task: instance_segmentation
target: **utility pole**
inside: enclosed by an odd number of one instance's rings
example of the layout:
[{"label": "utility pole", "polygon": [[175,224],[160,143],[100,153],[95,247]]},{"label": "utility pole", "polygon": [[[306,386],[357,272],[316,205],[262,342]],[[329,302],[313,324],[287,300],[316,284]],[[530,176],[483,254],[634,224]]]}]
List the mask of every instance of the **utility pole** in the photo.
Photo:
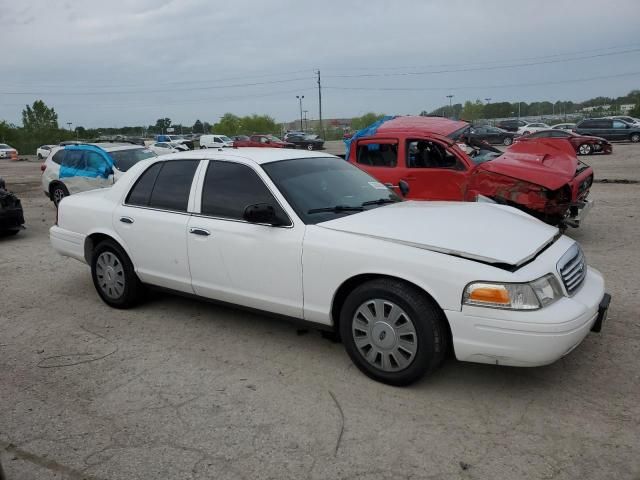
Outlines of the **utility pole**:
[{"label": "utility pole", "polygon": [[319,125],[320,133],[324,138],[324,133],[322,117],[322,104],[321,83],[321,74],[319,68],[316,73],[317,73],[318,94],[319,114]]},{"label": "utility pole", "polygon": [[300,129],[302,132],[303,128],[303,114],[302,103],[302,99],[304,99],[304,95],[298,96],[300,95],[296,95],[296,97],[299,101],[300,115]]},{"label": "utility pole", "polygon": [[68,127],[71,132],[71,128],[72,122],[67,122]]},{"label": "utility pole", "polygon": [[304,119],[305,131],[309,130],[308,129],[308,123],[307,116],[308,110],[303,110],[304,115]]},{"label": "utility pole", "polygon": [[455,96],[450,94],[450,95],[445,96],[449,99],[450,107],[449,113],[450,117],[453,117],[452,106],[452,98]]}]

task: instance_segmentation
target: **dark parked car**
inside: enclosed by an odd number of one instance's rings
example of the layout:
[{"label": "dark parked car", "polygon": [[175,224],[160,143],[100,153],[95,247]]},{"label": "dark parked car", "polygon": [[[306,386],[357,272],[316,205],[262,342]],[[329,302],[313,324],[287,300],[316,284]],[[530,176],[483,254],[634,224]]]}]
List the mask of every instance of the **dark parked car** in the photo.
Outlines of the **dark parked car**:
[{"label": "dark parked car", "polygon": [[568,140],[574,148],[577,154],[582,155],[588,155],[596,153],[610,154],[612,151],[612,145],[605,139],[598,137],[584,135],[557,129],[549,129],[536,132],[529,135],[523,136],[516,140],[518,142],[524,142],[542,138],[563,138]]},{"label": "dark parked car", "polygon": [[12,193],[6,190],[6,186],[4,180],[0,177],[0,236],[14,235],[18,233],[24,223],[23,211],[21,201]]},{"label": "dark parked car", "polygon": [[322,149],[325,141],[316,135],[300,134],[298,135],[289,135],[286,137],[286,141],[294,144],[298,148],[304,148],[308,150],[318,150]]},{"label": "dark parked car", "polygon": [[499,128],[488,126],[481,126],[477,127],[472,127],[467,134],[473,139],[486,142],[492,144],[501,144],[508,146],[512,144],[516,134]]},{"label": "dark parked car", "polygon": [[635,143],[640,142],[640,126],[628,123],[622,120],[614,119],[599,118],[597,119],[587,119],[580,122],[576,125],[574,132],[581,135],[587,135],[600,137],[609,140],[619,140],[621,141],[628,140]]},{"label": "dark parked car", "polygon": [[516,119],[512,119],[510,120],[504,120],[497,123],[495,127],[511,132],[516,132],[519,128],[528,124],[529,123],[522,120]]}]

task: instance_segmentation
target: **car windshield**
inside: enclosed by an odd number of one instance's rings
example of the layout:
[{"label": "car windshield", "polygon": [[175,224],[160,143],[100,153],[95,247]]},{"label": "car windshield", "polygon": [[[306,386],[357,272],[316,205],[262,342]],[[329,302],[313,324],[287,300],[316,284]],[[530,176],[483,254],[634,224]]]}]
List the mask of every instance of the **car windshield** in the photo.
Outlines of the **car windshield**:
[{"label": "car windshield", "polygon": [[264,164],[263,168],[302,220],[307,224],[314,224],[335,219],[347,215],[397,202],[402,200],[394,192],[363,171],[339,158],[328,157],[286,160]]},{"label": "car windshield", "polygon": [[266,137],[270,140],[274,142],[281,142],[281,140],[277,137],[273,135],[267,135]]},{"label": "car windshield", "polygon": [[10,149],[11,147],[9,145],[5,144],[0,144],[0,149]]},{"label": "car windshield", "polygon": [[130,149],[108,152],[114,162],[115,167],[120,171],[125,172],[139,161],[156,156],[152,151],[145,148],[136,148],[134,149]]}]

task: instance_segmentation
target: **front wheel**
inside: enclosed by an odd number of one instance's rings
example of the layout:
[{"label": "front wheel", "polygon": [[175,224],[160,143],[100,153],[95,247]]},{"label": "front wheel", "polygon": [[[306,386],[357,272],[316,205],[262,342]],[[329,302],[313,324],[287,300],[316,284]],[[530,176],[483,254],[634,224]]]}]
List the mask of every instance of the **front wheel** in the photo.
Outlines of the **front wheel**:
[{"label": "front wheel", "polygon": [[513,139],[510,137],[505,137],[503,140],[503,145],[508,146],[509,146],[513,143]]},{"label": "front wheel", "polygon": [[207,147],[203,145],[199,147],[201,148],[199,149],[206,149]]},{"label": "front wheel", "polygon": [[578,149],[578,153],[581,155],[588,155],[592,154],[593,150],[593,147],[589,144],[581,144]]},{"label": "front wheel", "polygon": [[123,309],[130,308],[136,304],[140,296],[142,285],[136,274],[132,263],[126,253],[118,244],[111,240],[106,240],[99,243],[93,251],[91,265],[92,279],[97,292],[103,301],[111,307]]},{"label": "front wheel", "polygon": [[307,150],[311,151],[313,150],[313,146],[314,145],[310,144],[308,145],[307,146]]},{"label": "front wheel", "polygon": [[446,350],[446,330],[440,309],[426,294],[413,286],[397,280],[389,279],[380,279],[370,281],[358,287],[347,297],[340,314],[340,333],[347,352],[356,366],[369,377],[384,383],[398,386],[411,384],[436,368],[443,360]]},{"label": "front wheel", "polygon": [[640,133],[635,133],[630,136],[630,141],[634,143],[636,143],[640,142]]}]

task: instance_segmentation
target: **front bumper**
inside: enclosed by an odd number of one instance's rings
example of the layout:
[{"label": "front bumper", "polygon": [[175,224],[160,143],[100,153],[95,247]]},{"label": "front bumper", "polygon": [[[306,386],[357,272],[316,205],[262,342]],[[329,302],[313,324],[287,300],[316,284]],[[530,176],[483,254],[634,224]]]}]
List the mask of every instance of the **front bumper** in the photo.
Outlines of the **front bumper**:
[{"label": "front bumper", "polygon": [[582,342],[592,328],[603,321],[606,316],[606,309],[601,309],[601,303],[605,299],[604,280],[598,271],[589,267],[587,275],[581,289],[572,297],[564,297],[548,307],[533,311],[512,311],[478,307],[464,306],[461,311],[445,311],[451,328],[455,353],[458,360],[512,366],[539,366],[553,363],[570,352]]}]

